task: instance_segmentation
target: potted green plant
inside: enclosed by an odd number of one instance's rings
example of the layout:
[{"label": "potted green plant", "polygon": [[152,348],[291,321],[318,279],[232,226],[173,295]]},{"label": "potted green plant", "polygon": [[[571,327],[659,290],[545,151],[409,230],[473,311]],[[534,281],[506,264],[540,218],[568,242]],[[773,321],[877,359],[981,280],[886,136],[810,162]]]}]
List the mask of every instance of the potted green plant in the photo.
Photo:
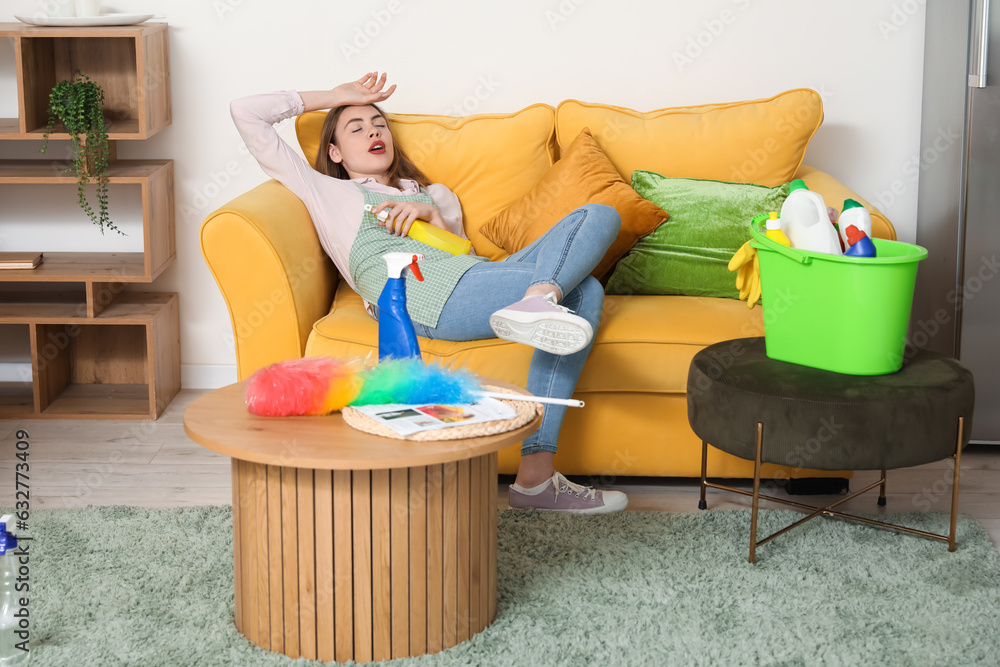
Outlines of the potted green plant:
[{"label": "potted green plant", "polygon": [[[76,173],[78,187],[78,203],[103,233],[106,227],[124,235],[110,219],[108,213],[108,174],[109,143],[104,115],[104,93],[101,87],[87,76],[78,72],[72,80],[64,80],[54,85],[49,98],[49,119],[41,152],[45,153],[49,134],[53,131],[57,119],[63,124],[72,141],[73,151],[73,167],[69,170]],[[97,212],[89,205],[86,189],[92,177],[96,181]]]}]

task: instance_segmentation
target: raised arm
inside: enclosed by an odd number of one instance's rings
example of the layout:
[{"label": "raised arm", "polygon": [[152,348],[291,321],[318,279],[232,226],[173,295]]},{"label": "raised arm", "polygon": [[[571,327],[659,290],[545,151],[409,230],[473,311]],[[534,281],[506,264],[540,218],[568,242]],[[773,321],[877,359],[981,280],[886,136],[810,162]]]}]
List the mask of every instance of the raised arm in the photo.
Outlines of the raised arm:
[{"label": "raised arm", "polygon": [[382,92],[386,81],[387,73],[382,73],[381,78],[378,72],[368,73],[356,81],[343,84],[327,91],[309,91],[300,93],[306,111],[328,109],[346,105],[365,105],[378,103],[388,98],[396,90],[396,84],[392,85],[388,90]]},{"label": "raised arm", "polygon": [[294,117],[308,111],[346,105],[367,104],[386,99],[395,89],[395,84],[383,93],[386,75],[379,77],[377,73],[370,73],[356,81],[340,85],[328,91],[313,91],[309,92],[283,91],[241,98],[233,101],[230,108],[234,122],[249,151],[268,175],[282,183],[307,203],[310,191],[316,180],[326,178],[317,172],[279,136],[273,125],[282,120]]}]

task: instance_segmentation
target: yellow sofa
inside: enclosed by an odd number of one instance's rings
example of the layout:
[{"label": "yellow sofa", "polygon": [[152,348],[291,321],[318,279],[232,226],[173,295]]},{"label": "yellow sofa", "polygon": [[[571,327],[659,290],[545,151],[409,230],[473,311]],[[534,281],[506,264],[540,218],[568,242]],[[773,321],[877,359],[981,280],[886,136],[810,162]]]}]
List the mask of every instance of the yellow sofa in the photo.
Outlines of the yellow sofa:
[{"label": "yellow sofa", "polygon": [[[567,100],[555,108],[540,103],[514,113],[459,117],[390,114],[393,136],[431,180],[449,185],[462,201],[466,230],[479,253],[498,260],[506,255],[479,232],[487,221],[531,190],[584,127],[589,129],[626,182],[635,168],[672,176],[747,182],[773,186],[799,177],[834,206],[852,197],[871,209],[875,236],[896,238],[891,223],[830,175],[801,164],[809,140],[822,121],[822,102],[813,90],[792,90],[764,100],[636,112],[625,108]],[[575,393],[588,406],[570,410],[562,430],[555,466],[565,474],[602,476],[605,481],[618,476],[700,476],[700,442],[688,426],[685,390],[690,359],[702,348],[717,341],[764,334],[762,310],[731,299],[678,296],[608,296],[594,346]],[[202,251],[230,310],[240,380],[269,363],[305,356],[364,356],[377,346],[377,325],[325,255],[303,203],[273,179],[242,195],[210,214],[201,227]],[[455,342],[420,339],[424,358],[524,386],[532,348],[495,339]],[[709,474],[721,477],[751,477],[753,464],[711,449]],[[315,155],[323,112],[311,112],[297,118],[297,133],[305,156]],[[499,472],[516,473],[520,447],[512,446],[499,453]],[[763,477],[808,477],[834,474],[765,466]]]}]

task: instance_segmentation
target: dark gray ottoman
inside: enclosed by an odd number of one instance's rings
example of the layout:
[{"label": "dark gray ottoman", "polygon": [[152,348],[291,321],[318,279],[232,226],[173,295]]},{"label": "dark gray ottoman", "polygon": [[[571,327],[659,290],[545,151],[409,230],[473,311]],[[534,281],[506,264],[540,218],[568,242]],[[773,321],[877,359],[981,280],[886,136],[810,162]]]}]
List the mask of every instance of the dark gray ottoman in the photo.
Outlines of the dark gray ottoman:
[{"label": "dark gray ottoman", "polygon": [[[925,350],[917,350],[896,374],[870,376],[843,375],[767,358],[763,338],[746,338],[717,343],[702,350],[692,360],[687,384],[688,414],[691,428],[703,441],[701,499],[698,508],[706,509],[705,490],[711,487],[753,496],[750,561],[755,562],[755,548],[817,515],[838,516],[889,527],[948,541],[953,552],[961,450],[968,442],[974,403],[974,384],[971,372],[953,359]],[[885,470],[919,465],[951,457],[955,459],[950,535],[940,536],[833,511],[833,507],[880,485],[879,505],[885,505]],[[828,506],[819,508],[759,494],[760,467],[763,462],[822,470],[881,470],[881,480]],[[709,482],[706,478],[707,444],[741,458],[755,460],[754,493]],[[813,511],[809,516],[757,543],[756,522],[759,497]]]}]

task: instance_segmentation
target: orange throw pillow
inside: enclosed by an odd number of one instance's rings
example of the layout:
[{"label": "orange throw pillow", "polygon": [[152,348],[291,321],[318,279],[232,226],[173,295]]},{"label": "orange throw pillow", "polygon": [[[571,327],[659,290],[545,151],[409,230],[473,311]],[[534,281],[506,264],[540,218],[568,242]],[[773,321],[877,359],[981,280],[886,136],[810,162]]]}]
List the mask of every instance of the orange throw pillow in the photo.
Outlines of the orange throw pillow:
[{"label": "orange throw pillow", "polygon": [[589,129],[584,128],[568,148],[563,157],[550,168],[543,177],[528,193],[491,219],[479,231],[490,240],[511,254],[524,248],[578,207],[591,203],[613,206],[621,216],[622,224],[617,238],[592,273],[597,279],[605,276],[619,259],[632,248],[640,238],[650,233],[666,220],[668,215],[653,203],[640,197],[621,176],[594,139]]}]

